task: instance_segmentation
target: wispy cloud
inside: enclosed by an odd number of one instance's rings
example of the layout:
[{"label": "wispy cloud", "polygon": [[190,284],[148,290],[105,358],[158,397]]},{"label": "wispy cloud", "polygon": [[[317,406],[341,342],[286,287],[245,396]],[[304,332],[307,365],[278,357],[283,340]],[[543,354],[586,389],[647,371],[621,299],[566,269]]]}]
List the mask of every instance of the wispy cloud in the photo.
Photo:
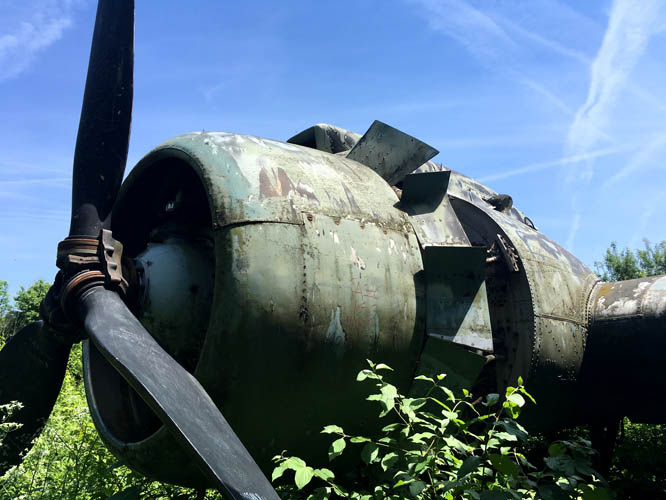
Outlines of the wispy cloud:
[{"label": "wispy cloud", "polygon": [[60,1],[34,1],[25,6],[18,18],[12,19],[11,28],[5,28],[4,32],[0,32],[0,81],[16,77],[28,68],[34,61],[39,53],[60,39],[65,31],[72,26],[71,10],[77,2],[70,0]]},{"label": "wispy cloud", "polygon": [[[584,156],[607,139],[603,132],[609,125],[616,102],[627,85],[629,75],[644,52],[649,39],[656,31],[656,22],[660,8],[659,0],[643,0],[639,3],[628,0],[615,0],[611,9],[608,25],[600,48],[595,58],[590,65],[590,79],[586,101],[578,109],[567,135],[564,154],[566,158],[572,155]],[[572,218],[570,231],[567,241],[567,248],[572,252],[576,235],[580,226],[581,214],[577,203],[578,193],[581,189],[586,189],[594,175],[595,158],[589,158],[580,165],[567,167],[565,182],[578,187],[571,191]],[[642,153],[638,153],[639,160]]]},{"label": "wispy cloud", "polygon": [[4,180],[0,180],[0,186],[21,186],[35,184],[57,185],[61,185],[65,183],[69,184],[71,177],[55,177],[53,178],[40,178],[26,179]]},{"label": "wispy cloud", "polygon": [[519,47],[514,42],[506,33],[491,17],[462,0],[414,0],[428,11],[428,22],[432,29],[444,33],[454,39],[479,59],[495,58]]},{"label": "wispy cloud", "polygon": [[573,165],[601,157],[613,155],[625,152],[633,148],[626,146],[624,147],[615,147],[596,150],[548,161],[533,163],[523,167],[501,172],[478,179],[482,182],[486,182],[503,179],[520,175],[533,173],[551,168],[558,167],[565,165]]},{"label": "wispy cloud", "polygon": [[[666,145],[666,132],[662,132],[651,139],[646,146],[639,151],[628,160],[625,166],[604,182],[603,188],[607,188],[618,181],[634,173],[652,161],[656,153],[662,150]],[[660,159],[660,168],[664,168],[663,159]]]},{"label": "wispy cloud", "polygon": [[[590,68],[590,82],[586,101],[578,110],[569,130],[565,151],[566,155],[583,154],[598,145],[603,139],[603,131],[609,122],[614,105],[625,85],[629,74],[644,51],[647,43],[655,28],[654,21],[657,17],[660,3],[656,0],[644,0],[638,3],[627,0],[616,0],[612,7],[608,26],[600,49]],[[588,183],[593,175],[593,162],[588,162],[585,168],[575,171],[569,170],[568,181],[581,180]]]},{"label": "wispy cloud", "polygon": [[581,217],[579,213],[576,213],[573,218],[572,221],[568,237],[567,236],[566,248],[570,251],[572,251],[575,238],[580,228],[580,221]]},{"label": "wispy cloud", "polygon": [[471,55],[493,72],[500,72],[537,95],[548,103],[568,116],[574,116],[574,110],[545,85],[529,74],[525,61],[531,58],[533,50],[525,40],[544,47],[552,51],[582,60],[584,56],[566,48],[558,43],[531,32],[510,21],[503,16],[489,9],[482,11],[464,0],[411,0],[423,7],[429,24],[432,29],[448,36],[464,47]]}]

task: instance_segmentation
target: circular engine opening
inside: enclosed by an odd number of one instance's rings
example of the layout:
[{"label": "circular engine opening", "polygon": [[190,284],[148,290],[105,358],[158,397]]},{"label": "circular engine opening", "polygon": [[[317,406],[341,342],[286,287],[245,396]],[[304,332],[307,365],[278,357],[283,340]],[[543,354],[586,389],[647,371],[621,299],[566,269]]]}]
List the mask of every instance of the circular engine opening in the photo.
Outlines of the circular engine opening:
[{"label": "circular engine opening", "polygon": [[[136,271],[130,277],[131,292],[128,296],[128,306],[162,347],[192,374],[195,370],[205,338],[213,301],[214,275],[214,250],[211,211],[206,190],[194,167],[184,159],[173,157],[167,149],[152,154],[143,161],[124,183],[113,213],[112,231],[115,238],[123,243],[123,259],[129,261],[127,267]],[[90,342],[85,355],[86,387],[96,423],[107,437],[125,443],[135,443],[149,437],[161,427],[160,421],[138,395]]]}]

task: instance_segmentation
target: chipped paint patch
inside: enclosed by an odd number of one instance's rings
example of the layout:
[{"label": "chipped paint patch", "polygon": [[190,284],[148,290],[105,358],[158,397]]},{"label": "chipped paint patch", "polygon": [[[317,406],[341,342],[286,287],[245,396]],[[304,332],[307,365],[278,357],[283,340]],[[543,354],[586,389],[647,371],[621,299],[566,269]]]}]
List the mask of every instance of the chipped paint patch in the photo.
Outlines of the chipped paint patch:
[{"label": "chipped paint patch", "polygon": [[366,266],[364,261],[357,253],[355,248],[351,246],[351,255],[350,259],[352,263],[357,264],[361,270],[365,270]]},{"label": "chipped paint patch", "polygon": [[341,324],[341,309],[338,305],[335,310],[336,311],[331,311],[331,317],[329,326],[326,338],[327,341],[337,345],[343,345],[345,340],[345,333]]},{"label": "chipped paint patch", "polygon": [[397,252],[397,248],[394,240],[393,239],[389,239],[389,243],[388,250],[389,256],[392,255],[393,251]]}]

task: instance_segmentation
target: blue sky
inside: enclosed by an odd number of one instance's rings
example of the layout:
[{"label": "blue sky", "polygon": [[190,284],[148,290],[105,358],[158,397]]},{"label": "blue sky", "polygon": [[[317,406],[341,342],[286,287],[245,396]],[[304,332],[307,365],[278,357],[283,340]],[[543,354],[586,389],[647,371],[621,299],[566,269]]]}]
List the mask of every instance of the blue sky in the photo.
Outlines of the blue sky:
[{"label": "blue sky", "polygon": [[[546,0],[465,1],[461,0],[393,0],[250,2],[143,0],[137,2],[136,28],[135,101],[128,170],[153,147],[172,136],[198,130],[223,130],[284,140],[316,122],[332,123],[361,133],[377,118],[422,139],[441,151],[436,160],[512,196],[515,204],[544,232],[592,266],[612,240],[635,249],[644,237],[654,242],[666,239],[666,35],[666,5],[656,0],[582,2]],[[39,278],[53,279],[56,245],[67,234],[71,195],[71,167],[96,4],[88,0],[0,0],[0,278],[9,281],[11,293]]]}]

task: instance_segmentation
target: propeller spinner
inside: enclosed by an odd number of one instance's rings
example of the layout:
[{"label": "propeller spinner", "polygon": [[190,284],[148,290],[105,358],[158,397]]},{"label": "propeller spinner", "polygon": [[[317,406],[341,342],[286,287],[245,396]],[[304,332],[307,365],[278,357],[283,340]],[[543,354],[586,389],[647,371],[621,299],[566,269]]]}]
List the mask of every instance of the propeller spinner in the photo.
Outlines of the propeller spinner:
[{"label": "propeller spinner", "polygon": [[277,499],[275,491],[199,382],[161,347],[128,309],[121,297],[126,287],[120,266],[122,245],[113,239],[109,230],[111,213],[123,178],[129,142],[133,87],[134,0],[99,0],[82,109],[74,157],[72,211],[69,237],[59,244],[57,263],[60,271],[41,308],[45,322],[32,323],[13,336],[0,353],[0,402],[21,401],[24,406],[15,419],[23,426],[7,437],[0,451],[0,473],[19,462],[21,454],[40,432],[52,409],[63,381],[72,344],[87,336],[107,360],[126,380],[164,424],[213,485],[228,498]]}]

